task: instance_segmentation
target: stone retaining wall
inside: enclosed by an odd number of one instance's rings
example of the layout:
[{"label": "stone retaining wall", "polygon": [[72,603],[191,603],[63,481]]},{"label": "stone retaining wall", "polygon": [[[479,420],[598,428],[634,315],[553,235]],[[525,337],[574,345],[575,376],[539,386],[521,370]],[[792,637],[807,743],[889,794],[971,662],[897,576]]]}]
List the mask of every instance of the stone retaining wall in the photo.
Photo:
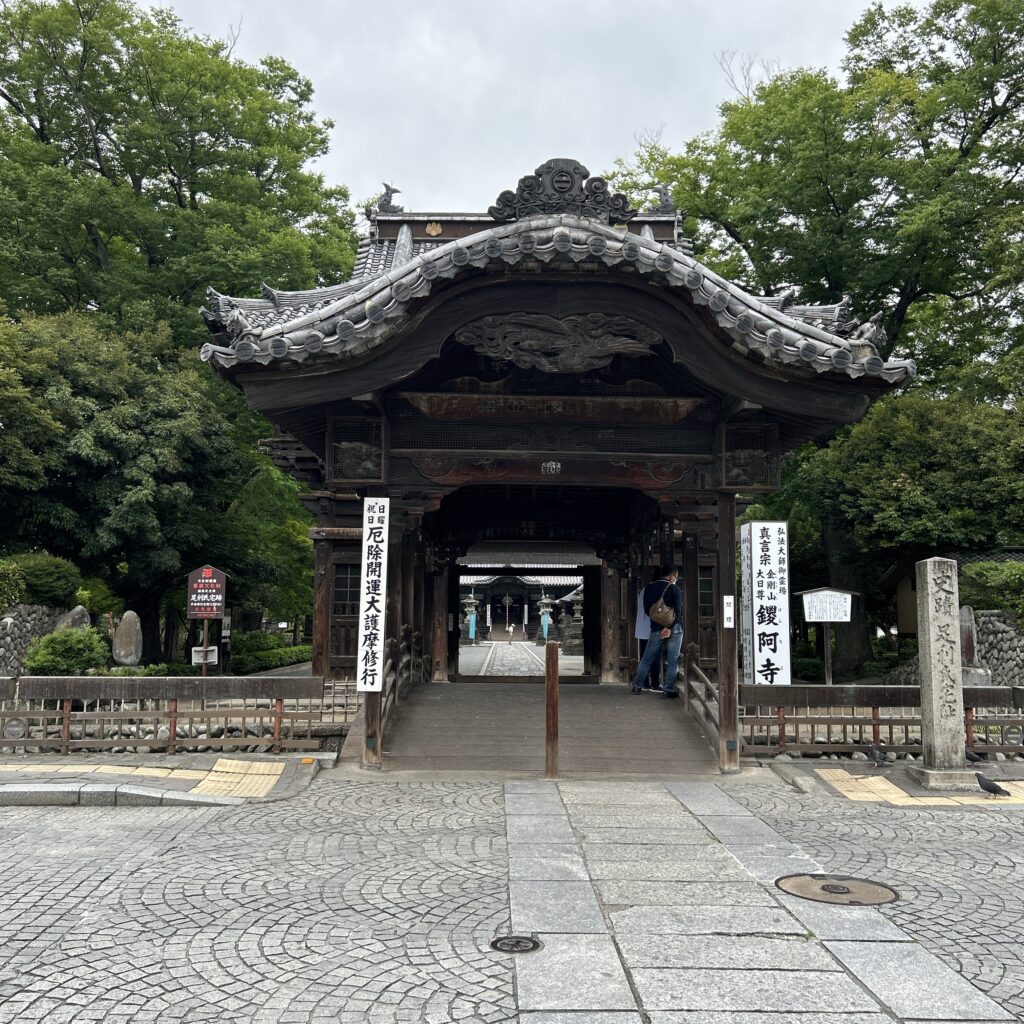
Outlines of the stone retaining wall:
[{"label": "stone retaining wall", "polygon": [[[1018,622],[1010,614],[997,610],[981,610],[975,612],[977,647],[977,659],[982,667],[990,669],[992,673],[992,686],[1024,685],[1024,635]],[[920,686],[917,659],[901,666],[886,677],[885,682],[892,685]]]},{"label": "stone retaining wall", "polygon": [[59,619],[65,614],[65,610],[41,605],[17,604],[4,611],[0,617],[0,677],[18,677],[24,673],[23,660],[32,639],[53,632]]}]

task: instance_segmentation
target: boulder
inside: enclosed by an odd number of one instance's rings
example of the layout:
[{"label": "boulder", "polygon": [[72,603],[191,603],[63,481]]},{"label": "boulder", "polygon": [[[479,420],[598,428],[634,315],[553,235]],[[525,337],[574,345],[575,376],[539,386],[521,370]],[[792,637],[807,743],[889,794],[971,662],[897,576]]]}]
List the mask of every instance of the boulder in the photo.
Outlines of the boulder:
[{"label": "boulder", "polygon": [[69,611],[65,613],[58,618],[55,626],[55,630],[65,628],[87,628],[91,625],[91,621],[89,613],[83,605],[77,605]]},{"label": "boulder", "polygon": [[126,611],[115,630],[112,647],[113,658],[116,664],[132,666],[138,665],[142,657],[143,639],[140,620],[137,614],[132,611]]}]

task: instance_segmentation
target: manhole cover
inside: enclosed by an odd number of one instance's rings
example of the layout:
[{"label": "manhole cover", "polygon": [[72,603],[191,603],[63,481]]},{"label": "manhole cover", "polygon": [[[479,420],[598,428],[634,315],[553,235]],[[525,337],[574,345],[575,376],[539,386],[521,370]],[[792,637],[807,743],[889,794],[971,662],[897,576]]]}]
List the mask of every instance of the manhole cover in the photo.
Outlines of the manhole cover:
[{"label": "manhole cover", "polygon": [[540,940],[526,936],[509,935],[497,938],[490,943],[491,948],[500,951],[510,953],[526,953],[535,951],[541,948]]},{"label": "manhole cover", "polygon": [[876,881],[835,875],[813,874],[797,874],[777,879],[775,885],[782,891],[801,898],[819,902],[853,906],[870,906],[890,903],[899,899],[899,894],[892,888]]}]

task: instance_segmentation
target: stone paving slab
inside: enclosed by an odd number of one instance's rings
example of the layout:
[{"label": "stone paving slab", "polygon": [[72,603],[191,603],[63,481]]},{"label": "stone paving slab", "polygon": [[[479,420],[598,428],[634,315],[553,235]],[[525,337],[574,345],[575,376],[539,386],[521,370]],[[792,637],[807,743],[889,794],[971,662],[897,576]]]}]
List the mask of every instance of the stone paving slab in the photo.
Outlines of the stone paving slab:
[{"label": "stone paving slab", "polygon": [[717,1011],[672,1011],[650,1013],[650,1024],[893,1024],[890,1015],[879,1013],[780,1013]]},{"label": "stone paving slab", "polygon": [[735,868],[736,860],[723,845],[712,840],[705,844],[647,843],[588,841],[584,840],[579,846],[590,860],[624,860],[632,862],[689,862],[716,863]]},{"label": "stone paving slab", "polygon": [[808,935],[807,929],[786,912],[776,907],[701,906],[699,913],[680,907],[650,907],[643,906],[610,913],[610,919],[617,935],[676,935],[683,936],[724,934],[737,936],[744,935]]},{"label": "stone paving slab", "polygon": [[636,1003],[612,940],[608,935],[570,935],[550,934],[544,936],[544,949],[516,959],[516,981],[519,1007],[520,1011],[539,1010],[636,1010]]},{"label": "stone paving slab", "polygon": [[790,971],[754,970],[719,970],[697,969],[681,971],[657,968],[640,968],[633,971],[633,979],[645,1007],[654,1010],[735,1010],[760,1012],[825,1011],[840,1013],[876,1010],[876,1004],[851,978],[831,972],[802,972],[796,980]]},{"label": "stone paving slab", "polygon": [[879,910],[869,907],[846,906],[815,902],[779,893],[777,899],[820,940],[849,940],[911,942],[909,936],[883,916]]},{"label": "stone paving slab", "polygon": [[803,937],[782,937],[719,935],[689,937],[685,942],[653,942],[646,936],[624,935],[616,939],[625,960],[634,968],[651,967],[671,968],[762,969],[789,971],[841,971],[841,967],[822,945]]},{"label": "stone paving slab", "polygon": [[509,843],[573,843],[575,839],[567,817],[555,815],[534,815],[521,814],[507,816],[507,833]]},{"label": "stone paving slab", "polygon": [[513,844],[509,850],[509,880],[574,880],[589,881],[589,875],[583,858],[577,847],[567,844]]},{"label": "stone paving slab", "polygon": [[642,1024],[639,1013],[621,1012],[570,1011],[566,1012],[529,1012],[519,1014],[518,1024]]},{"label": "stone paving slab", "polygon": [[734,815],[702,815],[700,821],[711,833],[724,841],[732,841],[744,843],[780,844],[784,842],[771,827],[757,818]]},{"label": "stone paving slab", "polygon": [[882,1001],[901,1017],[916,1020],[932,1020],[953,1019],[960,1021],[1011,1020],[1012,1016],[921,946],[886,942],[826,942],[828,949]]},{"label": "stone paving slab", "polygon": [[707,905],[766,906],[775,907],[776,903],[772,895],[762,886],[752,881],[731,883],[643,881],[625,880],[602,880],[594,883],[602,903],[607,905],[654,906],[668,907],[685,906],[698,908]]},{"label": "stone paving slab", "polygon": [[703,784],[669,783],[665,788],[675,797],[693,814],[699,816],[709,815],[716,816],[731,815],[750,817],[751,812],[716,786]]},{"label": "stone paving slab", "polygon": [[715,844],[715,839],[705,830],[689,825],[672,828],[619,828],[597,827],[578,824],[573,816],[577,832],[583,840],[596,843],[616,843],[636,845],[710,846]]},{"label": "stone paving slab", "polygon": [[592,933],[605,931],[605,922],[589,881],[510,881],[509,888],[513,930],[518,934],[545,933]]}]

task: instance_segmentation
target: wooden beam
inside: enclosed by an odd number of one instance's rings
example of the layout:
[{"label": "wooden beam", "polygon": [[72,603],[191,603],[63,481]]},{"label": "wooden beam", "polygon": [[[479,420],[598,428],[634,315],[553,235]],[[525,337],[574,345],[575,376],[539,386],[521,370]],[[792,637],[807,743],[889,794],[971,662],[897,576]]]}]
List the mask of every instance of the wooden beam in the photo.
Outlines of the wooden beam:
[{"label": "wooden beam", "polygon": [[[719,495],[717,523],[718,531],[717,572],[718,576],[717,643],[717,668],[719,695],[719,761],[721,772],[739,771],[737,634],[736,623],[736,550],[735,527],[735,494],[723,491]],[[732,627],[725,627],[724,612],[728,600],[732,607]]]},{"label": "wooden beam", "polygon": [[691,642],[699,643],[699,624],[698,620],[699,604],[699,581],[698,538],[690,532],[683,536],[682,550],[683,554],[681,570],[683,586],[683,607],[684,645]]}]

